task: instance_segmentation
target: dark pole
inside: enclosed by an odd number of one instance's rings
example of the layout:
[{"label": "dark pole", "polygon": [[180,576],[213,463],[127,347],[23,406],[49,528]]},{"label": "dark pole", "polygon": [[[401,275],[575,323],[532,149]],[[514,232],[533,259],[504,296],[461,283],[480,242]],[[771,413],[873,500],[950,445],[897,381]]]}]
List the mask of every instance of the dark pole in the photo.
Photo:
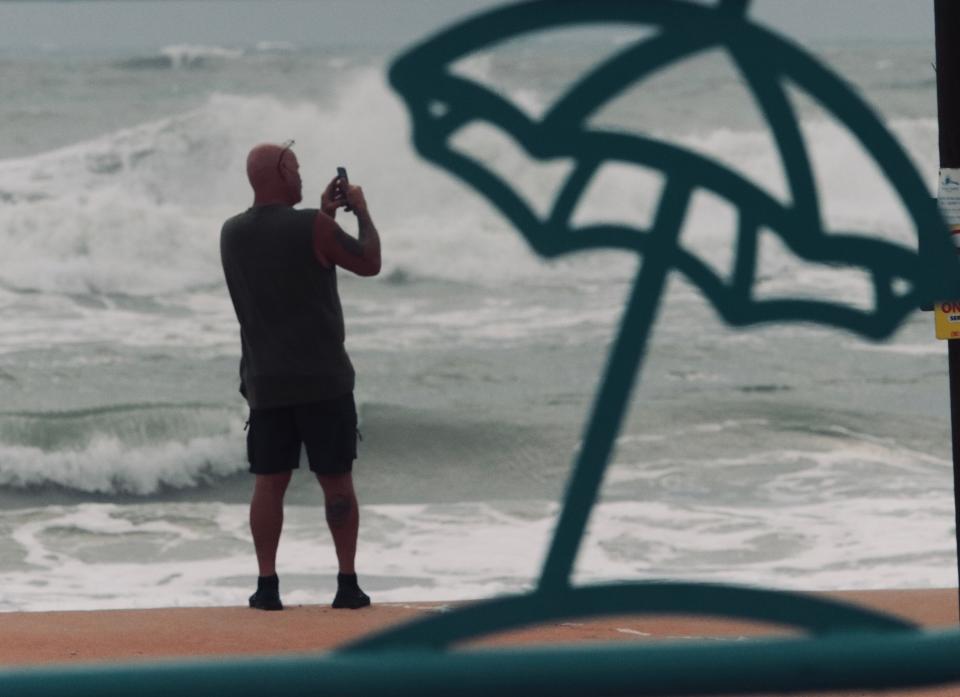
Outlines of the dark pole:
[{"label": "dark pole", "polygon": [[[934,0],[935,16],[936,68],[939,136],[939,159],[941,168],[960,168],[960,2],[956,0]],[[955,528],[957,544],[958,586],[960,590],[960,340],[950,339],[948,343],[948,353],[955,508]]]}]

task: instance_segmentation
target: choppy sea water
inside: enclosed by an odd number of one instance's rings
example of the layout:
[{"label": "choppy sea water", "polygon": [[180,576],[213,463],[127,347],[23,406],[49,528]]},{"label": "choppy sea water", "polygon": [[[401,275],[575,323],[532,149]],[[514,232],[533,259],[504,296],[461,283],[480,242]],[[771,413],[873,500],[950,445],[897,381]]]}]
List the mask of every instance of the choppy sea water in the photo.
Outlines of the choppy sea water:
[{"label": "choppy sea water", "polygon": [[[598,379],[639,261],[623,253],[586,253],[543,263],[484,199],[420,160],[410,146],[407,116],[383,77],[392,50],[258,42],[234,45],[172,45],[79,52],[44,49],[0,56],[0,323],[0,610],[241,604],[256,572],[246,519],[250,485],[243,456],[245,405],[237,393],[238,332],[220,272],[217,242],[221,221],[250,204],[242,161],[252,143],[295,138],[311,206],[339,163],[363,186],[384,242],[384,272],[375,280],[340,275],[350,352],[359,373],[357,395],[364,436],[355,475],[362,506],[359,572],[374,600],[465,599],[521,590],[535,583]],[[955,583],[945,348],[933,339],[932,319],[918,312],[884,345],[808,324],[729,331],[698,292],[677,276],[666,292],[647,361],[578,561],[575,581],[678,578],[808,589],[941,586]],[[645,83],[597,118],[597,125],[644,131],[714,157],[784,198],[786,186],[778,154],[742,83],[721,56],[711,53]],[[931,45],[859,43],[813,47],[877,107],[934,191],[937,134]],[[913,244],[909,220],[845,128],[796,94],[829,225]],[[543,110],[575,75],[635,37],[619,28],[510,46],[457,67],[472,78],[496,85],[532,114]],[[302,471],[291,489],[279,564],[287,603],[328,602],[336,570],[317,485]],[[870,284],[854,271],[803,266],[771,235],[761,243],[757,293],[770,297],[796,294],[870,306]],[[663,182],[649,172],[610,167],[602,170],[577,209],[574,221],[649,221]],[[532,161],[497,134],[466,128],[457,145],[505,171],[534,206],[549,205],[566,165]],[[729,268],[736,210],[705,193],[693,201],[681,242],[719,269]]]}]

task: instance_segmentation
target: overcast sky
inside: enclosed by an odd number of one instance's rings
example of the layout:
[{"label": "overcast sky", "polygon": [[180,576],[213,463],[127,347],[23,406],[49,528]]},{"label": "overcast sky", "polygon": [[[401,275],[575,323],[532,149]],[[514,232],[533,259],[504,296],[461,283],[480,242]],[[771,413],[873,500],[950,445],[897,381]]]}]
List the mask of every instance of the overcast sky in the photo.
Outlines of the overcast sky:
[{"label": "overcast sky", "polygon": [[[185,43],[245,45],[264,40],[287,41],[303,46],[343,43],[362,33],[367,41],[382,42],[385,48],[398,47],[426,35],[453,20],[499,3],[503,0],[98,0],[0,0],[0,50],[47,47],[90,49],[127,49]],[[933,41],[933,0],[753,0],[750,14],[756,19],[800,40],[864,39]]]}]

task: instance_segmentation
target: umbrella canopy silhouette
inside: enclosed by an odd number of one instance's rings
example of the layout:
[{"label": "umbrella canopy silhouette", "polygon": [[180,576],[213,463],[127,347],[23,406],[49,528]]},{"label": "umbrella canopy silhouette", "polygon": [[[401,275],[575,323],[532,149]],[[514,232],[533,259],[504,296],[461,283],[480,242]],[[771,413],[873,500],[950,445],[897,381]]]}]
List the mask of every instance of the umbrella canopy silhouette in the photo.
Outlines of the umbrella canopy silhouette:
[{"label": "umbrella canopy silhouette", "polygon": [[[551,257],[589,248],[621,248],[644,256],[603,379],[543,580],[546,584],[567,582],[576,544],[566,532],[582,533],[636,377],[668,273],[676,269],[700,289],[726,322],[738,326],[768,322],[807,321],[846,329],[872,339],[885,338],[923,303],[957,294],[957,264],[939,212],[905,153],[866,104],[830,72],[796,46],[745,19],[746,2],[722,2],[713,7],[660,0],[625,2],[611,0],[595,2],[527,3],[496,10],[450,29],[405,53],[391,66],[390,82],[407,103],[413,122],[416,150],[486,196],[542,256]],[[670,65],[707,50],[720,48],[728,52],[767,118],[784,164],[791,200],[782,204],[755,184],[705,156],[641,135],[586,128],[588,118],[627,88]],[[887,241],[825,230],[810,163],[797,118],[784,92],[786,79],[805,91],[851,130],[889,180],[931,253],[922,261],[916,251]],[[656,27],[661,31],[624,48],[578,81],[539,119],[533,119],[504,96],[449,70],[462,57],[508,38],[565,25],[622,22]],[[813,299],[754,299],[759,231],[765,228],[778,236],[794,254],[811,262],[863,269],[873,281],[874,303],[871,310]],[[480,119],[511,135],[531,156],[542,159],[571,158],[575,164],[546,216],[537,215],[513,187],[481,163],[451,146],[450,139],[459,129]],[[571,215],[599,166],[616,161],[659,169],[667,181],[651,226],[646,230],[630,224],[571,227]],[[730,279],[723,279],[696,255],[677,244],[690,197],[700,187],[732,202],[739,214],[734,270]]]},{"label": "umbrella canopy silhouette", "polygon": [[[840,328],[877,341],[890,335],[909,314],[933,300],[960,296],[957,260],[940,213],[905,153],[868,106],[837,77],[799,47],[748,20],[746,0],[722,0],[713,6],[667,0],[566,2],[536,0],[492,10],[442,32],[401,55],[390,68],[390,82],[405,101],[413,122],[413,139],[417,152],[487,197],[540,256],[553,257],[586,249],[613,248],[636,252],[642,259],[593,406],[537,588],[529,594],[487,602],[360,641],[354,649],[415,645],[441,647],[468,636],[553,617],[637,611],[717,613],[794,625],[814,633],[839,629],[884,631],[903,630],[904,622],[836,603],[792,594],[784,605],[766,592],[706,585],[626,583],[576,588],[569,583],[572,569],[641,365],[669,273],[680,272],[693,283],[727,323],[736,326],[776,322],[809,322]],[[770,126],[786,172],[790,200],[780,203],[757,185],[706,156],[644,135],[587,127],[590,117],[624,90],[675,63],[715,48],[725,51],[736,65]],[[825,229],[803,134],[785,91],[787,81],[811,96],[859,140],[898,195],[929,255],[921,259],[915,250],[893,242]],[[458,60],[510,38],[571,25],[601,24],[635,24],[658,29],[653,35],[626,46],[575,82],[542,116],[532,118],[503,95],[450,70]],[[869,310],[827,300],[754,298],[758,237],[763,228],[778,236],[794,254],[812,263],[854,267],[867,273],[873,283],[873,305]],[[480,120],[510,135],[532,158],[569,158],[574,164],[546,215],[538,215],[509,183],[479,161],[453,147],[450,140],[459,129]],[[572,213],[598,168],[609,162],[630,163],[660,170],[666,181],[651,224],[645,228],[629,223],[572,227]],[[731,278],[724,279],[678,241],[691,197],[700,188],[730,201],[739,215]]]}]

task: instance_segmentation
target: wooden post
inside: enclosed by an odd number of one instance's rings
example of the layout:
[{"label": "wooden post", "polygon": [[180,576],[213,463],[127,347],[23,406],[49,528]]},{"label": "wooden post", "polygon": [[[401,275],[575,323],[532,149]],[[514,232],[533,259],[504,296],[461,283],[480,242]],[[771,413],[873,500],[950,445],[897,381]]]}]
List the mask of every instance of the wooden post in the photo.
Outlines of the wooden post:
[{"label": "wooden post", "polygon": [[[960,3],[956,0],[934,0],[935,18],[936,69],[939,135],[939,160],[941,168],[960,168]],[[948,340],[949,381],[955,508],[955,528],[957,544],[958,586],[960,590],[960,340]]]}]

